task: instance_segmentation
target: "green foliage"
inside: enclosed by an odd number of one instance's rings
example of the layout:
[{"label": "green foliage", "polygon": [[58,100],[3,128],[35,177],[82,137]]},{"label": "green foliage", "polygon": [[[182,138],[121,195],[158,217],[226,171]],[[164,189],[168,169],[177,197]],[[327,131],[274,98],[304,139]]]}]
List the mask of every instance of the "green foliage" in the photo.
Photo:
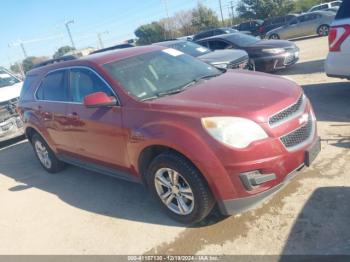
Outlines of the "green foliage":
[{"label": "green foliage", "polygon": [[48,57],[37,57],[32,56],[28,57],[22,61],[22,66],[24,73],[26,73],[32,69],[34,65],[38,64],[39,63],[43,62],[49,59]]},{"label": "green foliage", "polygon": [[160,23],[156,22],[152,22],[152,23],[140,26],[135,31],[135,35],[139,38],[137,42],[137,44],[142,45],[150,44],[155,42],[164,41],[166,38],[166,31],[165,29]]},{"label": "green foliage", "polygon": [[53,56],[54,59],[55,57],[55,59],[63,56],[69,52],[74,51],[75,49],[74,47],[68,46],[63,46],[61,47],[57,50]]},{"label": "green foliage", "polygon": [[20,66],[17,62],[16,64],[11,65],[10,67],[10,71],[11,71],[18,74],[22,74]]},{"label": "green foliage", "polygon": [[197,8],[193,9],[192,12],[192,27],[196,29],[196,31],[201,31],[209,28],[218,27],[220,23],[217,16],[213,10],[201,4],[198,4]]},{"label": "green foliage", "polygon": [[240,16],[247,19],[265,19],[270,17],[274,17],[284,15],[294,10],[295,1],[291,0],[242,0],[238,6],[237,10]]}]

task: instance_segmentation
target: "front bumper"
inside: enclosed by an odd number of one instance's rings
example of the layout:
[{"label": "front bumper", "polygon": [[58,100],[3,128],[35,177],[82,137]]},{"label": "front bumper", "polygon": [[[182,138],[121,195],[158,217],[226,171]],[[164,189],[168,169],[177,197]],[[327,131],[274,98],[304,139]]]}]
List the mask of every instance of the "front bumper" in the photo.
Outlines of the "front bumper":
[{"label": "front bumper", "polygon": [[[268,189],[267,190],[251,196],[240,198],[224,200],[219,200],[218,205],[220,212],[225,215],[232,215],[242,213],[249,210],[253,208],[262,202],[270,198],[279,191],[291,181],[306,165],[310,165],[310,159],[305,159],[303,163],[294,170],[284,177],[284,179],[278,184]],[[316,140],[309,148],[310,150],[312,147],[312,157],[311,161],[314,160],[320,151],[320,140],[318,137]]]},{"label": "front bumper", "polygon": [[23,123],[19,116],[15,116],[5,121],[0,123],[0,142],[2,142],[8,140],[24,135],[24,130]]}]

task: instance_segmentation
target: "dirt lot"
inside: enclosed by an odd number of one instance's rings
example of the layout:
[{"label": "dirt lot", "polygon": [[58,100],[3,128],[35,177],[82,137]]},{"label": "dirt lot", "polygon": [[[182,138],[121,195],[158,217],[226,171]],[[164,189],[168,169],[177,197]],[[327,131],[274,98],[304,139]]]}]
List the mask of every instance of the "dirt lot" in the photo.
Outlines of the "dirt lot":
[{"label": "dirt lot", "polygon": [[312,168],[306,169],[291,183],[272,199],[255,210],[239,216],[223,219],[211,218],[211,223],[194,228],[183,227],[173,222],[160,212],[159,208],[147,195],[142,187],[74,167],[70,167],[59,175],[49,175],[43,171],[35,159],[30,146],[26,141],[17,141],[0,145],[0,254],[169,254],[350,254],[350,210],[349,206],[350,194],[350,181],[348,167],[350,171],[350,82],[327,78],[323,72],[323,65],[327,52],[327,38],[314,38],[296,42],[301,50],[301,60],[294,68],[280,72],[279,74],[293,79],[302,85],[307,95],[311,99],[319,121],[318,126],[322,141],[322,152]]}]

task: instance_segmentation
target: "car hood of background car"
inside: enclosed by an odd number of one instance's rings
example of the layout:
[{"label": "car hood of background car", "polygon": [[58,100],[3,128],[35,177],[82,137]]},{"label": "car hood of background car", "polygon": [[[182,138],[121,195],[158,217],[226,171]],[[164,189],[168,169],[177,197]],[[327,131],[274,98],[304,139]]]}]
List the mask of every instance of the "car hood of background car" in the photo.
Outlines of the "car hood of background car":
[{"label": "car hood of background car", "polygon": [[249,58],[248,57],[248,53],[242,50],[218,50],[196,57],[198,58],[205,62],[210,63],[222,63],[226,62],[228,63],[233,61],[240,60],[245,57]]},{"label": "car hood of background car", "polygon": [[302,93],[301,89],[296,83],[281,77],[260,73],[243,70],[230,70],[227,72],[217,77],[199,82],[181,93],[167,96],[147,102],[152,110],[174,112],[200,117],[211,116],[228,116],[245,117],[253,120],[257,122],[267,122],[268,117],[295,103]]},{"label": "car hood of background car", "polygon": [[4,102],[20,96],[20,94],[22,87],[23,83],[22,82],[15,84],[15,85],[3,87],[0,87],[0,102]]},{"label": "car hood of background car", "polygon": [[287,48],[294,47],[295,45],[295,44],[289,41],[283,40],[261,40],[252,45],[248,46],[247,49],[260,49],[279,48]]}]

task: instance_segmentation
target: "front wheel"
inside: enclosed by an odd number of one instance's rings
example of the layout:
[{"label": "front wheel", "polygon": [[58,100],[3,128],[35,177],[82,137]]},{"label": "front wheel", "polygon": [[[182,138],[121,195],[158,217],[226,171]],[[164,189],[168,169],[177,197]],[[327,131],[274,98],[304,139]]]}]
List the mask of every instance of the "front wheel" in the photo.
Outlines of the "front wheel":
[{"label": "front wheel", "polygon": [[188,224],[192,224],[197,223],[204,219],[210,213],[214,206],[215,202],[208,186],[199,172],[187,159],[174,153],[164,153],[155,158],[150,165],[148,172],[147,181],[152,194],[161,205],[167,214],[175,220],[181,223]]},{"label": "front wheel", "polygon": [[317,32],[319,36],[328,36],[329,32],[329,26],[327,25],[322,25],[319,27]]}]

